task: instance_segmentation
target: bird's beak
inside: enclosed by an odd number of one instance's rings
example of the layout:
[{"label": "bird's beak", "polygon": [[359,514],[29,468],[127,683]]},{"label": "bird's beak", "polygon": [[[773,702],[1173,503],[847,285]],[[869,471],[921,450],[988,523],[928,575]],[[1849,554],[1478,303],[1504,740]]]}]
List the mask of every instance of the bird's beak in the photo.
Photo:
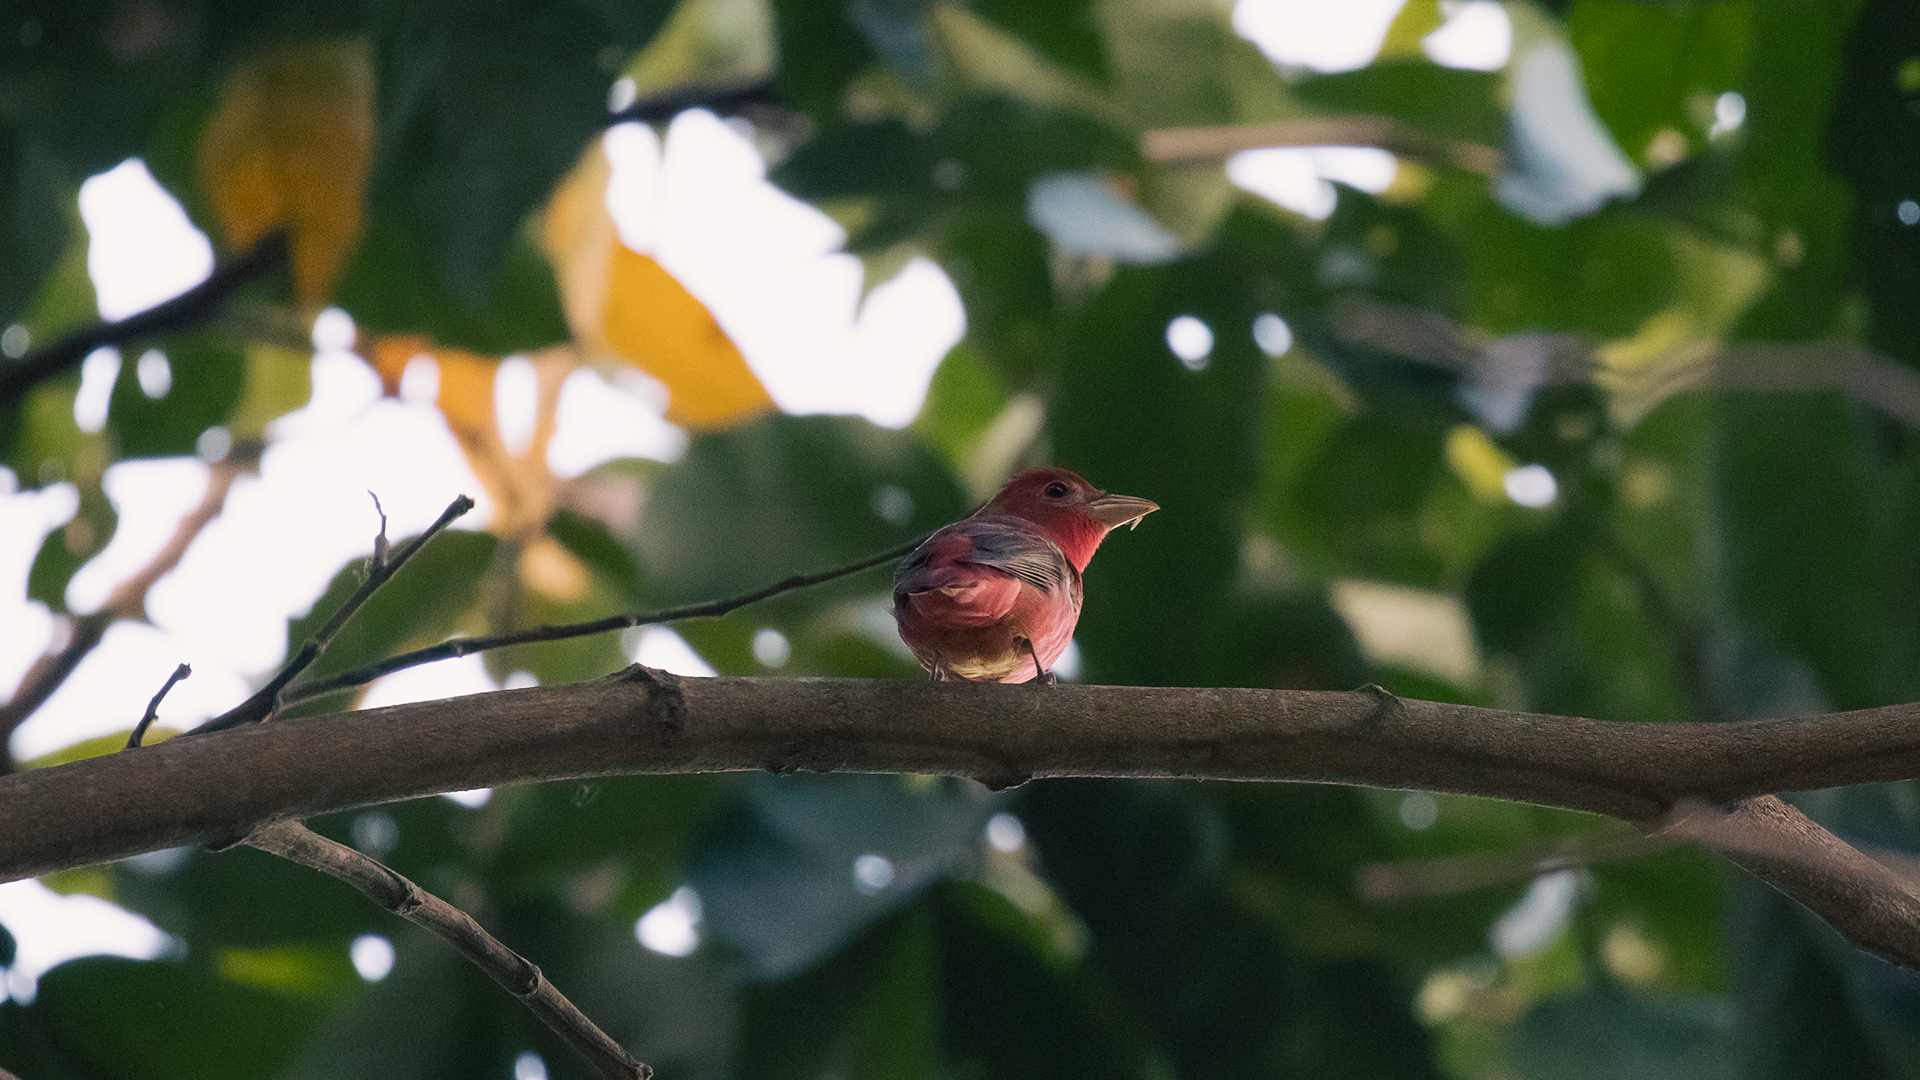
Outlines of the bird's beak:
[{"label": "bird's beak", "polygon": [[1157,504],[1147,499],[1114,494],[1102,494],[1084,504],[1084,510],[1092,517],[1112,530],[1123,525],[1133,528],[1148,514],[1160,509]]}]

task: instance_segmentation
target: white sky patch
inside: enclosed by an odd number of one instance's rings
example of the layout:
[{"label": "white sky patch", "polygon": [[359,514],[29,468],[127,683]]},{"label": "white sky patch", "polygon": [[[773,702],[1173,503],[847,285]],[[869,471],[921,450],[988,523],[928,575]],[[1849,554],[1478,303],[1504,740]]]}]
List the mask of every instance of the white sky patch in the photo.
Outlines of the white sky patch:
[{"label": "white sky patch", "polygon": [[1327,72],[1352,70],[1367,65],[1378,54],[1387,32],[1406,0],[1241,0],[1233,6],[1232,24],[1237,33],[1253,43],[1275,63]]},{"label": "white sky patch", "polygon": [[1747,108],[1744,97],[1737,92],[1729,91],[1721,94],[1716,98],[1714,108],[1714,121],[1708,132],[1708,138],[1717,138],[1735,131],[1742,127],[1746,118]]},{"label": "white sky patch", "polygon": [[624,244],[652,256],[712,312],[778,405],[789,413],[854,413],[884,426],[902,427],[918,414],[934,369],[964,333],[965,317],[957,291],[935,263],[915,258],[894,278],[861,297],[864,269],[859,259],[840,250],[846,235],[829,217],[765,181],[765,164],[748,139],[709,113],[694,109],[674,119],[663,146],[650,127],[630,123],[612,128],[603,141],[613,171],[607,201]]},{"label": "white sky patch", "polygon": [[1026,831],[1020,819],[1012,814],[1003,812],[993,815],[986,826],[985,835],[990,846],[997,851],[1006,852],[1016,852],[1026,845]]},{"label": "white sky patch", "polygon": [[0,544],[0,701],[12,696],[30,665],[49,645],[53,628],[53,616],[45,604],[25,599],[28,570],[48,534],[71,519],[78,506],[78,492],[72,484],[60,483],[35,491],[15,492],[16,479],[9,469],[0,470]]},{"label": "white sky patch", "polygon": [[1214,336],[1210,327],[1199,318],[1189,315],[1181,315],[1170,321],[1165,333],[1168,348],[1189,370],[1200,371],[1207,366],[1214,344]]},{"label": "white sky patch", "polygon": [[622,634],[622,642],[635,663],[689,677],[711,677],[717,674],[677,633],[665,627],[652,626],[643,628],[630,638],[631,631]]},{"label": "white sky patch", "polygon": [[1379,193],[1391,185],[1397,173],[1397,161],[1390,152],[1372,147],[1280,147],[1241,151],[1228,158],[1225,173],[1233,184],[1314,220],[1325,220],[1338,205],[1334,181],[1371,193]]},{"label": "white sky patch", "polygon": [[[490,513],[486,498],[437,410],[380,399],[337,427],[297,415],[287,427],[303,434],[275,442],[263,457],[260,478],[240,477],[228,497],[225,512],[206,527],[174,572],[161,579],[148,595],[148,612],[156,623],[199,643],[206,658],[256,677],[276,665],[286,653],[286,619],[306,612],[348,561],[369,555],[380,523],[368,491],[377,494],[388,516],[388,537],[395,542],[423,531],[458,494],[470,494],[481,504],[453,528],[479,528]],[[315,410],[329,407],[327,363],[317,363]]]},{"label": "white sky patch", "polygon": [[181,205],[156,182],[141,159],[134,158],[81,184],[78,209],[89,233],[87,267],[95,287],[99,312],[104,319],[119,320],[177,296],[206,279],[214,268],[213,250],[205,235],[192,225]]},{"label": "white sky patch", "polygon": [[476,654],[405,669],[382,677],[370,685],[359,707],[367,709],[489,692],[500,688],[487,673],[483,658]]},{"label": "white sky patch", "polygon": [[122,359],[119,349],[104,346],[88,354],[81,364],[81,383],[74,400],[73,413],[76,425],[82,432],[90,434],[100,431],[105,425],[108,416],[113,388],[120,372]]},{"label": "white sky patch", "polygon": [[570,374],[560,389],[555,432],[546,449],[549,468],[562,479],[575,477],[606,461],[628,457],[674,462],[685,454],[687,433],[663,419],[664,388],[638,372],[621,372],[612,383],[593,369],[581,368]]},{"label": "white sky patch", "polygon": [[16,959],[7,973],[7,990],[16,1001],[31,1002],[41,975],[60,963],[85,956],[104,954],[150,960],[168,951],[174,940],[146,919],[98,897],[82,894],[60,895],[33,879],[0,884],[0,924],[4,924],[17,943]]},{"label": "white sky patch", "polygon": [[1546,947],[1566,926],[1583,880],[1580,870],[1564,870],[1536,878],[1521,899],[1494,922],[1489,931],[1490,942],[1497,954],[1506,957],[1531,955]]},{"label": "white sky patch", "polygon": [[1550,470],[1540,464],[1526,464],[1510,470],[1503,478],[1503,487],[1509,498],[1518,505],[1530,508],[1544,507],[1554,502],[1557,497],[1557,482]]},{"label": "white sky patch", "polygon": [[206,490],[209,468],[195,457],[128,460],[109,467],[102,477],[102,486],[119,518],[107,547],[78,570],[69,583],[65,598],[70,609],[80,614],[89,614],[102,607],[115,587],[149,563],[167,543],[181,519],[199,503]]},{"label": "white sky patch", "polygon": [[635,938],[648,949],[666,955],[680,957],[689,955],[699,946],[699,928],[702,917],[700,898],[691,887],[681,886],[666,900],[654,906],[637,921],[635,927]]},{"label": "white sky patch", "polygon": [[383,979],[391,972],[395,959],[395,950],[389,939],[379,935],[368,934],[356,938],[351,944],[349,954],[351,962],[360,976],[367,982],[377,982]]},{"label": "white sky patch", "polygon": [[493,391],[497,425],[506,451],[517,458],[531,447],[539,417],[539,393],[538,376],[532,362],[523,356],[507,356],[497,367]]},{"label": "white sky patch", "polygon": [[1471,0],[1454,8],[1441,28],[1428,35],[1422,42],[1423,50],[1429,58],[1444,66],[1462,69],[1493,71],[1504,67],[1510,58],[1513,38],[1512,24],[1504,8],[1491,0]]},{"label": "white sky patch", "polygon": [[1050,670],[1059,680],[1072,681],[1079,679],[1082,668],[1082,653],[1076,639],[1070,639],[1067,645]]}]

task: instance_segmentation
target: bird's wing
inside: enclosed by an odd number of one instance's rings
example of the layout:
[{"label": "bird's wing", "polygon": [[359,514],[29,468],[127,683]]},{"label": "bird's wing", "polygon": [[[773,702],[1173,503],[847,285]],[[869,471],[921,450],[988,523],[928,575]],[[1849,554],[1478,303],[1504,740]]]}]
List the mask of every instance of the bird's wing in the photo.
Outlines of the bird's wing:
[{"label": "bird's wing", "polygon": [[930,574],[963,564],[996,569],[1049,595],[1069,586],[1079,576],[1058,545],[1042,534],[1033,524],[1017,517],[990,516],[964,519],[938,531],[902,562],[895,574],[895,595],[923,590]]}]

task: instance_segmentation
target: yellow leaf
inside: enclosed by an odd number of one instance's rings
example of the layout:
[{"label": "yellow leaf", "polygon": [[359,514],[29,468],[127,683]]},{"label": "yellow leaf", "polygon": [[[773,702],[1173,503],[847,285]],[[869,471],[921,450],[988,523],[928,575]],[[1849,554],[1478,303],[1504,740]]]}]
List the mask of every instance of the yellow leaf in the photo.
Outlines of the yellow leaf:
[{"label": "yellow leaf", "polygon": [[363,42],[322,42],[283,47],[247,61],[229,73],[199,146],[198,172],[227,243],[244,249],[277,228],[290,231],[293,282],[300,303],[312,307],[323,303],[362,226],[362,197],[371,154],[373,131],[373,75]]},{"label": "yellow leaf", "polygon": [[552,197],[543,220],[543,240],[558,280],[565,312],[577,345],[590,358],[613,357],[646,371],[669,389],[668,419],[695,428],[722,428],[773,408],[771,398],[709,311],[652,258],[624,247],[604,203],[610,169],[597,143]]},{"label": "yellow leaf", "polygon": [[670,390],[667,418],[690,427],[707,428],[729,425],[772,408],[771,398],[710,313],[652,258],[616,244],[612,255],[603,320],[604,334],[617,355],[661,380]]}]

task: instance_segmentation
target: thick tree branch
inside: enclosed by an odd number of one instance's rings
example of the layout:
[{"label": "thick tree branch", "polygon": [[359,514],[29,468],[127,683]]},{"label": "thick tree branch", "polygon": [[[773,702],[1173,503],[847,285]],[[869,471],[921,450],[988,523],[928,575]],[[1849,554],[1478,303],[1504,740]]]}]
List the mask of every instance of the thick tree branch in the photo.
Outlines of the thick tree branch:
[{"label": "thick tree branch", "polygon": [[463,910],[424,890],[385,865],[353,849],[317,835],[297,821],[283,820],[258,826],[243,841],[247,845],[338,878],[360,891],[378,906],[436,934],[517,998],[609,1080],[649,1080],[653,1070],[636,1060],[548,982],[539,968],[492,936]]},{"label": "thick tree branch", "polygon": [[[1446,791],[1557,806],[1621,818],[1651,832],[1715,845],[1874,951],[1920,968],[1920,903],[1901,877],[1760,795],[1920,776],[1920,704],[1793,719],[1688,725],[1617,723],[1485,709],[1354,692],[1006,685],[838,679],[680,678],[637,666],[593,683],[500,692],[264,725],[167,742],[0,779],[0,881],[179,845],[236,843],[260,824],[475,786],[600,775],[768,770],[936,773],[969,776],[999,788],[1033,777],[1086,776],[1321,782]],[[1736,804],[1727,824],[1699,808]]]}]

